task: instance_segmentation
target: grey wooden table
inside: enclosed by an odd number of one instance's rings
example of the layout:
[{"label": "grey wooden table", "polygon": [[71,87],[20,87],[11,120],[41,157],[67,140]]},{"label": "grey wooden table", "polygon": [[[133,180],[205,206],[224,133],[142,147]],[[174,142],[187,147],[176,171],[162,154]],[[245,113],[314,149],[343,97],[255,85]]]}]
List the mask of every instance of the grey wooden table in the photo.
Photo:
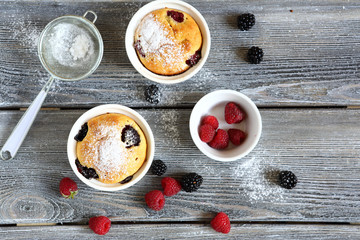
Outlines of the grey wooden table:
[{"label": "grey wooden table", "polygon": [[[44,26],[54,18],[68,14],[82,15],[89,8],[98,14],[97,26],[104,40],[105,51],[103,60],[97,71],[88,78],[77,82],[55,82],[36,120],[15,159],[0,163],[0,239],[230,239],[360,239],[360,161],[360,107],[360,2],[356,0],[298,1],[294,0],[232,1],[199,0],[188,2],[202,13],[210,28],[212,39],[212,46],[209,58],[200,72],[188,81],[174,85],[160,85],[163,97],[158,106],[145,101],[144,88],[152,83],[136,72],[126,56],[124,38],[127,25],[134,13],[147,2],[140,1],[0,1],[0,147],[4,144],[16,124],[48,78],[37,57],[36,41]],[[135,109],[147,120],[155,135],[156,145],[155,159],[162,159],[168,166],[167,176],[180,178],[184,172],[196,171],[204,177],[204,183],[197,193],[182,193],[167,199],[164,210],[157,212],[149,210],[144,203],[144,193],[154,189],[161,189],[160,177],[148,173],[142,181],[127,190],[112,193],[93,190],[80,182],[70,168],[66,153],[67,136],[74,122],[86,110],[105,103],[121,104]],[[232,89],[248,95],[259,107],[263,120],[263,132],[259,144],[248,156],[235,162],[223,163],[209,159],[196,148],[190,137],[188,122],[192,107],[203,95],[218,89]],[[112,228],[104,238],[94,234],[87,226],[89,218],[98,215],[108,216],[112,221]],[[280,170],[291,170],[300,178],[297,187],[291,190],[282,189],[275,182],[274,173]],[[58,192],[59,181],[67,175],[78,182],[79,193],[74,200],[63,199]],[[216,233],[208,223],[220,211],[227,212],[232,223],[231,232],[227,235]],[[247,12],[255,13],[257,22],[249,32],[240,32],[236,26],[236,15]],[[258,65],[248,64],[245,58],[247,49],[253,45],[262,47],[265,53],[264,61]]]}]

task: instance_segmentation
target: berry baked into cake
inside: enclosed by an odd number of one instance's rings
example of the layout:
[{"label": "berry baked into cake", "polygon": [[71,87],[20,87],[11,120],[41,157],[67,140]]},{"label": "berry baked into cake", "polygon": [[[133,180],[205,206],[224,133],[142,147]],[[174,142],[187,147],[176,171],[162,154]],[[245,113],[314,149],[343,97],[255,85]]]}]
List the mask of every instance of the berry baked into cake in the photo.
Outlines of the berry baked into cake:
[{"label": "berry baked into cake", "polygon": [[76,149],[77,157],[76,164],[80,173],[88,179],[95,178],[101,182],[109,184],[118,183],[125,183],[131,180],[133,175],[140,169],[146,159],[147,145],[146,139],[141,129],[134,120],[127,116],[121,114],[111,113],[107,113],[93,118],[83,125],[80,131],[74,138],[77,142]]},{"label": "berry baked into cake", "polygon": [[146,15],[142,20],[138,26],[135,33],[134,46],[138,56],[143,65],[149,70],[157,74],[164,75],[174,75],[179,74],[187,70],[198,62],[201,57],[202,35],[198,25],[192,17],[188,14],[179,10],[164,8],[153,11]]}]

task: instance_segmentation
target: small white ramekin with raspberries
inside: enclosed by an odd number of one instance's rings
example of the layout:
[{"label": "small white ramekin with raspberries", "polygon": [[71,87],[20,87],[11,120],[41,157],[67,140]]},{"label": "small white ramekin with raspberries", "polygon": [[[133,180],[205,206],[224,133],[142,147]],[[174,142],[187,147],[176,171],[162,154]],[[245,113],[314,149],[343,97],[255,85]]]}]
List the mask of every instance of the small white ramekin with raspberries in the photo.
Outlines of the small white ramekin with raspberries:
[{"label": "small white ramekin with raspberries", "polygon": [[[260,138],[262,130],[262,122],[260,113],[253,101],[242,93],[232,90],[217,90],[206,95],[197,102],[192,111],[190,118],[189,125],[191,136],[195,144],[202,153],[212,159],[220,161],[234,161],[240,159],[250,153],[256,146]],[[214,116],[219,124],[214,124]],[[210,120],[208,116],[213,116]],[[214,127],[212,131],[210,125]]]}]

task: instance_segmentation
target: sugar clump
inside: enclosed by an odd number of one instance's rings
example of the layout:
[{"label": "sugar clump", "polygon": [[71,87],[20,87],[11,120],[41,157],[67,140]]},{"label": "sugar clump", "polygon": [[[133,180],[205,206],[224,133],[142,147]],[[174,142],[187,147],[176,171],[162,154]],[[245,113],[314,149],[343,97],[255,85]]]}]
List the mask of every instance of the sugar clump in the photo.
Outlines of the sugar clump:
[{"label": "sugar clump", "polygon": [[83,29],[75,25],[67,23],[61,23],[56,26],[51,34],[49,41],[52,57],[60,64],[66,66],[71,66],[80,65],[84,62],[88,60],[94,52],[94,44],[91,38],[87,32]]}]

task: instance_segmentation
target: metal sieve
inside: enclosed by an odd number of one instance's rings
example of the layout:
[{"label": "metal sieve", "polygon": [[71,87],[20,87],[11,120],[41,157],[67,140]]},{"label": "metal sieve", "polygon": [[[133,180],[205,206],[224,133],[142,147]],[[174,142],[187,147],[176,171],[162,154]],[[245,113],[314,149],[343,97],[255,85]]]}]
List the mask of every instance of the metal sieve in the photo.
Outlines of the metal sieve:
[{"label": "metal sieve", "polygon": [[[43,66],[50,74],[50,78],[24,114],[14,129],[6,142],[2,148],[0,153],[3,160],[9,160],[14,157],[26,136],[44,100],[55,78],[66,81],[75,81],[85,78],[95,71],[100,64],[103,54],[103,43],[102,38],[98,30],[94,24],[97,19],[97,15],[92,11],[86,11],[83,16],[67,15],[55,19],[46,25],[40,36],[40,39],[38,45],[38,52],[39,58]],[[54,58],[54,53],[51,52],[52,43],[51,38],[56,33],[56,29],[59,24],[70,24],[71,26],[75,26],[89,36],[93,45],[93,52],[87,59],[80,64],[67,65],[61,64]],[[88,20],[85,16],[89,13],[93,14],[94,18],[92,21]]]}]

